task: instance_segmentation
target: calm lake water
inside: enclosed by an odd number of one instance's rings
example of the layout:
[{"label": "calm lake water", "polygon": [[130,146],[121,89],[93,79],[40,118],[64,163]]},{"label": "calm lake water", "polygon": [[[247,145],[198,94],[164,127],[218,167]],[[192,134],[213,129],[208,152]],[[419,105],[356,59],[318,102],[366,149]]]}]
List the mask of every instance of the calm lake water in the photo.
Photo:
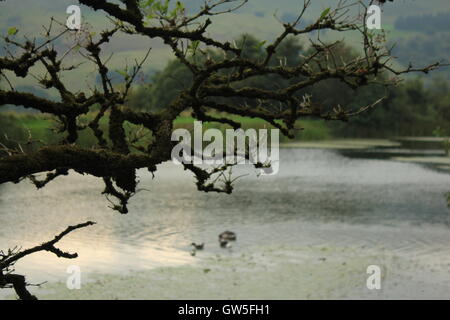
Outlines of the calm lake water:
[{"label": "calm lake water", "polygon": [[233,195],[207,194],[198,192],[191,174],[172,164],[161,165],[154,179],[144,171],[140,172],[141,190],[131,201],[129,215],[121,215],[108,208],[109,202],[101,195],[102,187],[101,179],[75,174],[60,178],[38,192],[29,182],[0,186],[0,242],[3,249],[17,245],[28,247],[50,239],[68,226],[90,220],[98,222],[95,226],[74,232],[59,245],[61,249],[78,252],[80,257],[74,261],[61,260],[45,252],[23,259],[16,267],[18,273],[26,274],[31,282],[65,280],[67,266],[74,264],[81,266],[83,272],[121,274],[133,270],[142,270],[163,266],[172,266],[195,263],[196,259],[190,256],[190,242],[205,242],[205,254],[223,253],[216,236],[226,229],[237,233],[238,240],[233,248],[234,252],[241,252],[257,246],[284,245],[331,245],[383,248],[407,257],[433,261],[442,266],[450,263],[450,211],[446,206],[445,194],[450,190],[450,175],[422,165],[380,159],[352,158],[331,150],[305,149],[281,149],[280,172],[274,176],[256,177],[254,171],[245,169],[250,175],[238,180]]}]

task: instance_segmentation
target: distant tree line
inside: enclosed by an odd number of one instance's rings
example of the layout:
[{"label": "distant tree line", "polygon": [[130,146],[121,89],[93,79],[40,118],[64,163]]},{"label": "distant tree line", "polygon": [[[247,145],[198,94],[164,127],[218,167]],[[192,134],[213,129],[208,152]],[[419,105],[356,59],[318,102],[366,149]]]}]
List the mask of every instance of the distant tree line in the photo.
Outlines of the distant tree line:
[{"label": "distant tree line", "polygon": [[[350,122],[346,127],[339,124],[333,124],[336,133],[343,136],[356,137],[354,136],[377,137],[420,136],[432,136],[436,128],[442,128],[442,134],[446,136],[450,135],[450,89],[449,82],[441,78],[436,78],[430,85],[426,86],[424,81],[419,79],[409,80],[395,88],[390,88],[386,94],[386,98],[380,105],[364,114],[350,120]],[[363,100],[368,99],[372,96],[381,94],[382,90],[379,88],[366,88],[358,93],[353,103],[360,99]]]},{"label": "distant tree line", "polygon": [[[435,78],[430,84],[418,78],[407,80],[397,87],[384,88],[375,84],[354,90],[339,80],[331,79],[319,83],[297,93],[298,96],[304,95],[308,96],[323,109],[332,109],[339,105],[346,108],[356,108],[382,97],[386,97],[378,106],[369,111],[351,119],[348,123],[334,122],[327,123],[334,136],[356,137],[430,136],[436,128],[441,128],[444,135],[450,135],[450,99],[450,82],[443,78]],[[126,104],[133,109],[143,111],[157,111],[168,107],[174,96],[191,85],[192,81],[192,74],[185,65],[178,60],[171,60],[164,69],[158,72],[151,71],[140,84],[134,87],[129,95]],[[277,65],[296,66],[302,62],[302,56],[307,55],[311,49],[307,48],[295,38],[288,38],[280,47],[270,63],[273,67]],[[13,116],[0,113],[0,125],[3,133],[0,137],[0,142],[8,146],[15,144],[9,137],[20,137],[20,141],[26,141],[28,133],[15,120]],[[276,75],[252,77],[240,83],[241,87],[252,86],[264,89],[268,89],[279,86],[285,86],[290,82],[301,81],[301,76],[288,80]],[[254,60],[264,57],[264,42],[250,35],[244,35],[236,40],[237,45],[244,47],[243,57]],[[354,58],[356,52],[349,46],[342,45],[336,48],[337,55],[344,61]],[[255,102],[241,98],[232,98],[233,103],[246,104],[250,107],[256,107]],[[219,59],[212,50],[209,54],[210,60]],[[193,59],[205,60],[204,55],[193,55]],[[410,52],[413,48],[398,50],[404,52]],[[117,72],[117,80],[121,77]]]},{"label": "distant tree line", "polygon": [[[408,80],[396,87],[387,88],[374,84],[355,90],[337,79],[330,79],[298,92],[298,95],[310,96],[313,101],[323,109],[332,109],[338,106],[349,108],[355,108],[380,98],[386,97],[378,106],[369,111],[351,119],[349,123],[329,122],[330,127],[336,136],[358,137],[383,137],[431,135],[436,128],[450,128],[450,85],[447,80],[438,77],[428,84],[418,78]],[[154,75],[149,83],[136,87],[130,96],[127,104],[134,109],[145,110],[160,110],[167,107],[174,96],[191,85],[192,77],[187,67],[177,60],[169,61],[165,68]],[[271,65],[285,64],[289,67],[302,63],[302,56],[308,54],[309,49],[304,46],[296,39],[290,38],[282,44],[278,50],[278,55],[273,58]],[[239,86],[244,87],[249,85],[264,89],[286,85],[286,82],[301,80],[301,76],[291,80],[286,80],[276,75],[255,77],[242,82]],[[250,35],[244,35],[235,41],[244,47],[243,56],[253,60],[263,57],[263,42]],[[336,50],[342,61],[350,60],[357,54],[350,46],[340,45]],[[233,102],[254,107],[255,102],[247,101],[243,98],[234,98]],[[215,59],[214,52],[210,52],[210,59]],[[325,61],[327,57],[318,57]],[[380,80],[385,75],[379,74]]]},{"label": "distant tree line", "polygon": [[[444,135],[450,135],[450,107],[450,82],[443,77],[439,77],[430,82],[426,82],[418,78],[407,80],[397,87],[384,88],[375,84],[354,90],[344,83],[336,79],[325,80],[298,92],[297,96],[310,96],[313,101],[323,109],[332,109],[338,106],[349,108],[356,108],[382,97],[386,97],[377,107],[349,120],[349,123],[329,122],[328,125],[335,136],[356,137],[430,136],[436,128],[441,128]],[[144,111],[157,111],[166,108],[178,93],[190,86],[192,82],[192,74],[183,63],[176,59],[169,62],[165,68],[158,72],[148,70],[129,95],[126,104],[133,109]],[[412,39],[398,43],[396,52],[400,61],[424,61],[442,51],[450,52],[450,41],[446,42],[423,39],[417,41]],[[302,63],[302,57],[309,54],[312,49],[306,47],[296,38],[289,38],[277,49],[277,55],[271,58],[270,66],[283,65],[291,67]],[[0,125],[3,133],[0,137],[0,142],[8,146],[15,143],[9,137],[20,137],[22,141],[26,140],[28,133],[16,122],[12,116],[0,113]],[[265,89],[284,86],[302,80],[301,75],[289,80],[276,75],[252,77],[241,82],[239,86],[243,87],[250,86]],[[243,47],[243,58],[257,60],[264,57],[264,46],[265,42],[247,34],[236,39],[236,44]],[[334,49],[342,61],[353,59],[357,54],[350,46],[340,45]],[[217,98],[225,103],[230,102],[256,107],[254,99],[236,98]],[[113,71],[112,81],[119,87],[122,77],[119,72]],[[192,59],[199,63],[205,63],[205,54],[193,54]],[[206,56],[213,60],[220,59],[216,52],[210,51]],[[409,51],[420,55],[421,58],[407,56]],[[33,92],[41,97],[42,92]],[[275,104],[274,108],[285,108]],[[327,57],[317,56],[325,61]],[[381,73],[380,78],[385,77]]]}]

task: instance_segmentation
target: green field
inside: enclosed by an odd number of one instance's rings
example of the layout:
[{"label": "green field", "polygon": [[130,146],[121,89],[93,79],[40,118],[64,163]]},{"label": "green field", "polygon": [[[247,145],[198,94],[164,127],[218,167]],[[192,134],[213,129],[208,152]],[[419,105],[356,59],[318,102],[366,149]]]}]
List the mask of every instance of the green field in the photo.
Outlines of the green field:
[{"label": "green field", "polygon": [[[56,118],[48,115],[37,114],[12,113],[2,113],[0,120],[0,127],[2,138],[6,135],[12,141],[19,141],[26,144],[30,137],[34,141],[41,141],[38,143],[52,144],[57,143],[63,139],[63,136],[57,132],[59,124]],[[298,121],[297,127],[304,129],[296,131],[296,136],[294,140],[301,141],[324,140],[332,137],[331,130],[324,121],[310,120]],[[228,118],[241,123],[244,130],[251,128],[256,129],[269,129],[274,128],[261,119],[248,118],[236,116],[231,116]],[[96,140],[91,130],[88,128],[80,131],[80,135],[77,142],[84,147],[91,147],[96,145]],[[175,128],[185,128],[192,131],[195,119],[187,115],[176,118],[175,124]],[[213,122],[208,122],[203,124],[204,129],[215,128],[223,131],[232,127],[227,125]],[[135,133],[139,131],[139,127],[125,122],[125,130],[128,136],[132,137]],[[100,126],[103,130],[106,137],[108,137],[107,126],[108,118],[106,115],[100,122]],[[88,114],[80,119],[80,124],[86,124],[93,118],[94,114]],[[291,140],[281,135],[280,136],[280,142],[286,142]],[[144,142],[151,138],[151,134],[147,134],[143,140]]]}]

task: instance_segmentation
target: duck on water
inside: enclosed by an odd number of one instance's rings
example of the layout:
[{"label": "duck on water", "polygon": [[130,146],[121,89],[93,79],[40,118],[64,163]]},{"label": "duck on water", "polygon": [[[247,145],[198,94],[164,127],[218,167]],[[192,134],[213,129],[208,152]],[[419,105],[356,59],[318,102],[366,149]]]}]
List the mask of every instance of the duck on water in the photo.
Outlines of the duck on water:
[{"label": "duck on water", "polygon": [[237,239],[236,235],[234,232],[228,231],[223,231],[219,236],[219,240],[220,246],[224,248],[228,248],[231,247],[230,241],[236,241]]}]

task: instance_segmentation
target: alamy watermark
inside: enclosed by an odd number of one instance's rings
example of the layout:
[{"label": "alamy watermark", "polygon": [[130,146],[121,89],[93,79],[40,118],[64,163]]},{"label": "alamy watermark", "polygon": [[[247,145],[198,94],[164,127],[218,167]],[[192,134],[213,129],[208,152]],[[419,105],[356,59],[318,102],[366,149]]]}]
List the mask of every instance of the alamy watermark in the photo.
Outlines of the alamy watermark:
[{"label": "alamy watermark", "polygon": [[[380,5],[370,5],[367,9],[367,14],[365,23],[368,29],[382,29],[381,22],[381,15],[382,11]],[[66,25],[68,29],[73,30],[81,30],[81,10],[80,6],[76,5],[71,5],[67,7],[66,12],[69,16],[66,21]]]},{"label": "alamy watermark", "polygon": [[367,14],[366,25],[368,29],[380,29],[382,28],[381,23],[381,10],[380,6],[376,5],[370,5],[367,10]]},{"label": "alamy watermark", "polygon": [[[177,129],[173,131],[171,140],[177,143],[172,150],[172,161],[176,164],[210,165],[214,166],[246,164],[251,164],[258,168],[260,174],[267,175],[273,175],[278,173],[279,169],[279,129],[246,129],[248,130],[239,129],[235,130],[231,129],[225,129],[225,135],[218,129],[211,129],[203,130],[203,123],[200,121],[194,121],[193,139],[190,131],[186,129]],[[204,147],[204,142],[209,143]]]},{"label": "alamy watermark", "polygon": [[367,278],[366,285],[369,290],[380,290],[381,288],[381,269],[379,266],[375,265],[370,265],[369,267],[368,265],[366,272],[371,275]]},{"label": "alamy watermark", "polygon": [[66,25],[68,29],[73,30],[80,30],[81,28],[81,8],[77,5],[71,5],[67,7],[66,12],[69,16],[66,21]]},{"label": "alamy watermark", "polygon": [[81,288],[81,268],[76,265],[72,265],[67,268],[66,273],[70,274],[67,279],[66,284],[67,288],[70,290],[80,290]]}]

